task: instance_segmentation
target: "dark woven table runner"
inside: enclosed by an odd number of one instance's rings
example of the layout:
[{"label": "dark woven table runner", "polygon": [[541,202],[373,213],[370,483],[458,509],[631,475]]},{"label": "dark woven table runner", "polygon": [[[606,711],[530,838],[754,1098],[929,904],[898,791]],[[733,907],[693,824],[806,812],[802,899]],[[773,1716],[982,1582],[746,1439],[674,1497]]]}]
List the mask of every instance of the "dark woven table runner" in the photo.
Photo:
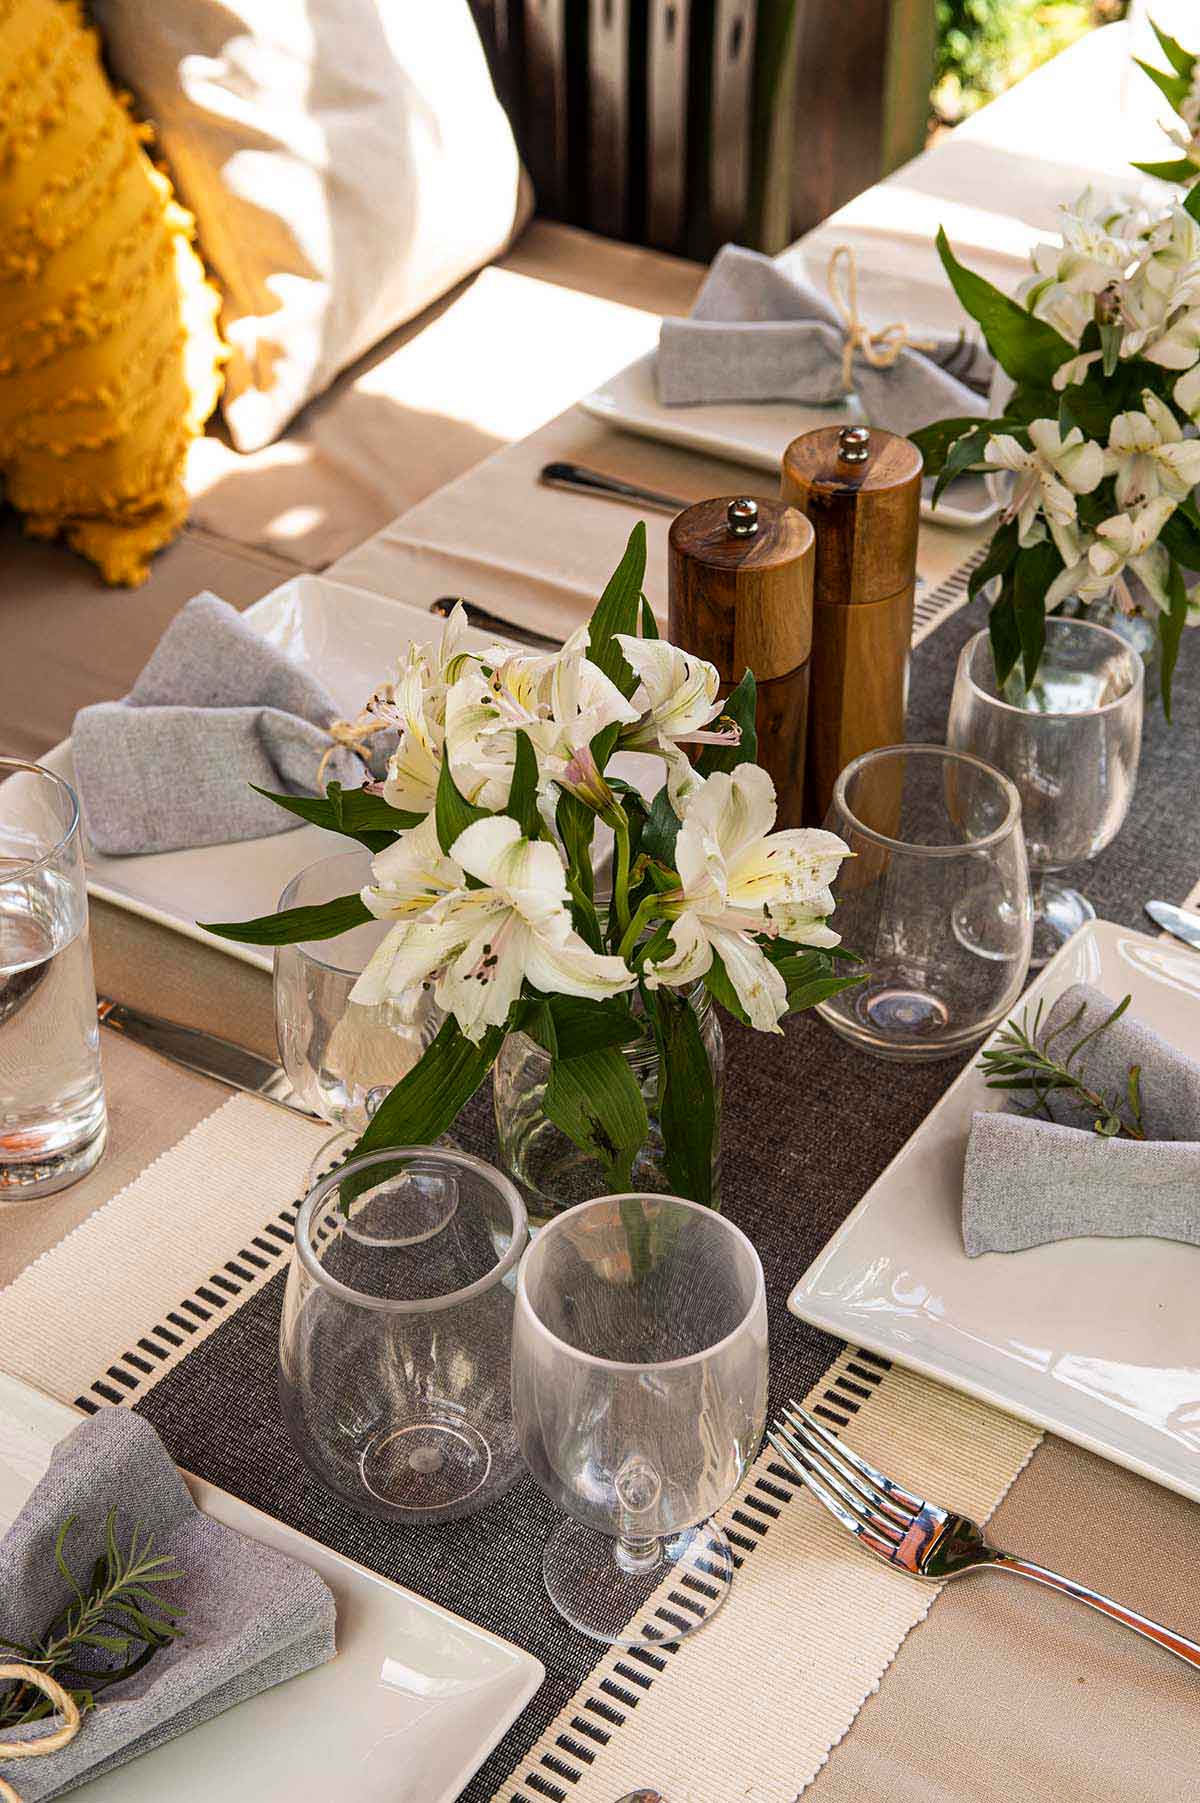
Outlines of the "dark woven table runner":
[{"label": "dark woven table runner", "polygon": [[[225,1316],[216,1330],[133,1404],[155,1424],[178,1463],[341,1552],[531,1650],[546,1666],[548,1680],[464,1794],[462,1803],[485,1803],[585,1679],[601,1651],[566,1626],[545,1597],[541,1579],[542,1547],[557,1522],[553,1510],[527,1477],[479,1516],[440,1527],[405,1530],[356,1515],[321,1488],[300,1463],[281,1425],[276,1397],[277,1336],[283,1273]],[[912,1066],[877,1061],[843,1043],[812,1015],[790,1020],[783,1039],[756,1035],[726,1020],[727,1065],[723,1165],[723,1207],[751,1237],[764,1261],[771,1314],[771,1407],[818,1384],[841,1349],[839,1343],[789,1316],[785,1299],[795,1281],[957,1074],[964,1059]],[[1115,844],[1082,879],[1101,916],[1142,926],[1142,901],[1153,895],[1181,902],[1200,874],[1200,844],[1195,799],[1200,770],[1200,644],[1185,639],[1177,681],[1175,726],[1166,727],[1156,703],[1148,712],[1140,781],[1129,820]],[[978,603],[947,620],[915,653],[908,734],[915,740],[941,743],[958,650],[985,615]],[[495,1157],[490,1090],[475,1097],[454,1137],[485,1158]],[[846,1420],[855,1404],[842,1389],[828,1398],[832,1418]],[[863,1359],[860,1381],[868,1385],[883,1361]],[[566,1795],[552,1786],[531,1788],[528,1797]]]}]

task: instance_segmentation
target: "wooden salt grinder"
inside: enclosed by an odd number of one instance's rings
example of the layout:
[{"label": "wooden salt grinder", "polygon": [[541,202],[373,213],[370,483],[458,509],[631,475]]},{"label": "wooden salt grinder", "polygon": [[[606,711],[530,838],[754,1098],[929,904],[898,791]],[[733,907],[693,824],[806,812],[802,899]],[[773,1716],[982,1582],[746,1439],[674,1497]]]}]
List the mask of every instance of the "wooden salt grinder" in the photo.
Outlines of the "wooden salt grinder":
[{"label": "wooden salt grinder", "polygon": [[757,681],[758,760],[768,771],[776,785],[778,827],[799,826],[802,813],[810,655],[812,639],[813,529],[803,514],[777,500],[723,497],[697,503],[674,518],[669,533],[669,638],[682,649],[715,665],[725,698],[750,668]]},{"label": "wooden salt grinder", "polygon": [[804,809],[805,824],[822,824],[840,771],[859,753],[904,741],[923,459],[911,441],[871,427],[833,426],[804,433],[788,446],[782,464],[781,496],[808,515],[815,532],[814,630]]}]

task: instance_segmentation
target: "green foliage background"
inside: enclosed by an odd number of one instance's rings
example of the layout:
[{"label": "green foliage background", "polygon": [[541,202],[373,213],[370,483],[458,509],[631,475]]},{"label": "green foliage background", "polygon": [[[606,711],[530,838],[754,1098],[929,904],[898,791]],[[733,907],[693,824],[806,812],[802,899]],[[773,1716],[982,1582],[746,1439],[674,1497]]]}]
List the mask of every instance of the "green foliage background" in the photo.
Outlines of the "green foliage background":
[{"label": "green foliage background", "polygon": [[1124,16],[1127,0],[936,0],[938,37],[934,87],[931,98],[934,125],[951,124],[973,112],[1094,27]]}]

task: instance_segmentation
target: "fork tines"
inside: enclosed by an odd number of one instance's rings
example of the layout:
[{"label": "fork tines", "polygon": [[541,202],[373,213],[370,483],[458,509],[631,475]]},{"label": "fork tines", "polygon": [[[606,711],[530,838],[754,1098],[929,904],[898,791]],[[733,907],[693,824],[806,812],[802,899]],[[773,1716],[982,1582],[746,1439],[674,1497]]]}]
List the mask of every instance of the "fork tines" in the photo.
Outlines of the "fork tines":
[{"label": "fork tines", "polygon": [[843,1526],[879,1555],[893,1559],[924,1503],[856,1455],[794,1399],[767,1436],[770,1443],[809,1490]]}]

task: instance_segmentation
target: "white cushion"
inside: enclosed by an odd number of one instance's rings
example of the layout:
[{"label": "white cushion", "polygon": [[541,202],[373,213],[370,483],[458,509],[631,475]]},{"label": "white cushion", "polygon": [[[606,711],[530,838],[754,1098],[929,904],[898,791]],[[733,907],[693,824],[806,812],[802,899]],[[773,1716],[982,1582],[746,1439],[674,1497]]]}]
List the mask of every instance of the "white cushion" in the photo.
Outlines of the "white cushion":
[{"label": "white cushion", "polygon": [[94,10],[114,74],[130,86],[150,120],[184,202],[196,215],[200,247],[225,294],[224,329],[232,348],[223,410],[238,448],[253,449],[272,441],[307,399],[323,390],[337,372],[497,253],[512,233],[520,200],[520,165],[509,125],[496,96],[466,0],[169,0],[95,0]]}]

